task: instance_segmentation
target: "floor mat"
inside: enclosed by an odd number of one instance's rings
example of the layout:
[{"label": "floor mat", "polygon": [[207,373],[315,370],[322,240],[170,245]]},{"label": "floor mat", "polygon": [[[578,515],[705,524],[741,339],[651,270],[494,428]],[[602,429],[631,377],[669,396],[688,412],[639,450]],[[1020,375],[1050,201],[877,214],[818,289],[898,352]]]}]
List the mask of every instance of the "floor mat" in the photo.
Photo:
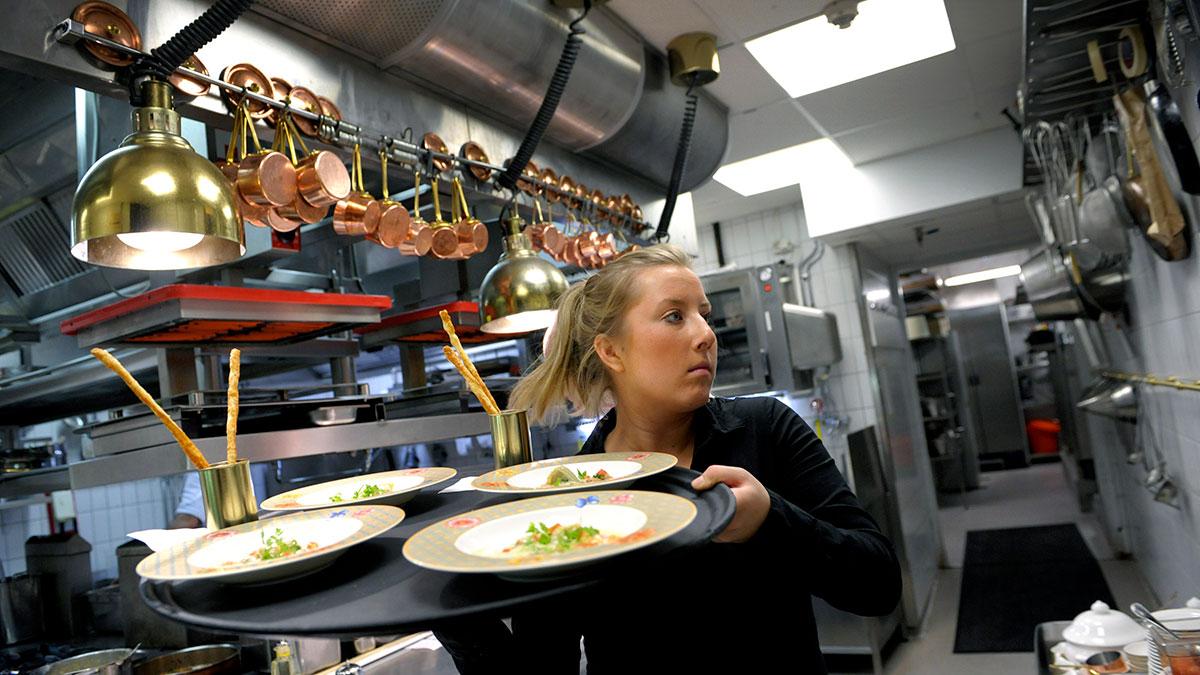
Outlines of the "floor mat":
[{"label": "floor mat", "polygon": [[1034,527],[968,531],[967,537],[954,651],[958,653],[996,652],[1033,652],[1034,626],[1044,621],[1069,620],[1099,599],[1115,607],[1112,595],[1099,565],[1074,524]]}]

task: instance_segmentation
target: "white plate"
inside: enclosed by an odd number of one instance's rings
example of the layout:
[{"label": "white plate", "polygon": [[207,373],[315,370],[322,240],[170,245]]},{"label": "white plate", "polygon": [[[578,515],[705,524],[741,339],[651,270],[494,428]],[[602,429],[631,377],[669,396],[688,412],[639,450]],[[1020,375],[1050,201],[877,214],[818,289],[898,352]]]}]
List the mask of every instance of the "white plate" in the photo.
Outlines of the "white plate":
[{"label": "white plate", "polygon": [[[679,460],[676,456],[665,453],[605,453],[580,455],[543,460],[500,469],[480,476],[472,482],[472,487],[480,491],[500,494],[547,495],[586,491],[623,489],[639,479],[665,471],[675,466]],[[574,473],[582,470],[592,476],[601,470],[606,471],[612,478],[603,481],[571,483],[554,487],[546,484],[549,475],[556,468],[561,466]]]},{"label": "white plate", "polygon": [[[403,520],[404,512],[399,508],[383,505],[360,505],[294,513],[226,528],[152,554],[138,564],[137,571],[142,577],[160,581],[176,581],[200,579],[213,579],[228,583],[242,584],[259,583],[302,575],[329,565],[348,548],[385,532]],[[300,551],[281,558],[262,560],[251,554],[263,547],[263,539],[273,535],[300,545]]]},{"label": "white plate", "polygon": [[[318,484],[292,490],[273,496],[262,503],[261,508],[270,511],[294,511],[350,505],[379,504],[399,506],[410,501],[424,488],[447,481],[458,474],[454,468],[426,467],[368,474]],[[386,490],[385,494],[357,499],[352,499],[355,492],[369,484]],[[342,501],[333,501],[333,496],[340,496]]]}]

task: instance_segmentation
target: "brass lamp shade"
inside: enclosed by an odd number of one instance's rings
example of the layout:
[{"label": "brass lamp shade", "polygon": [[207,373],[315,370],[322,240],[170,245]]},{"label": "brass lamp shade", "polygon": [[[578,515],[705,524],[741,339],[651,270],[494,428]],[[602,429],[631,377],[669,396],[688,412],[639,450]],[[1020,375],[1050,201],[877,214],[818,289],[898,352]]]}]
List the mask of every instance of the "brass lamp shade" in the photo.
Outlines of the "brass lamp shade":
[{"label": "brass lamp shade", "polygon": [[86,262],[103,266],[151,270],[195,268],[233,261],[245,253],[244,227],[232,187],[218,168],[199,154],[179,135],[180,117],[171,108],[169,84],[153,81],[146,83],[148,106],[133,110],[134,132],[114,151],[104,156],[89,169],[76,189],[72,211],[72,255]]},{"label": "brass lamp shade", "polygon": [[548,328],[554,319],[554,309],[559,298],[568,288],[567,279],[560,270],[533,250],[528,238],[524,234],[512,233],[505,238],[505,251],[495,266],[489,271],[482,284],[480,292],[480,304],[481,330],[485,332],[507,334],[523,333]]}]

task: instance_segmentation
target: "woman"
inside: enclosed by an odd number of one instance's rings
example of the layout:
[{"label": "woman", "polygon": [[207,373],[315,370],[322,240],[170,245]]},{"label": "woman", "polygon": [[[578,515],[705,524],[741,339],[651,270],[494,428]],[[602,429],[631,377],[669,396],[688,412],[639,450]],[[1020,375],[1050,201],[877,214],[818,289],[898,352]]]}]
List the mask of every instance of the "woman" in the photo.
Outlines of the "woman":
[{"label": "woman", "polygon": [[[512,618],[516,663],[546,672],[577,672],[581,635],[590,673],[675,671],[690,667],[705,672],[728,668],[761,673],[755,666],[805,674],[824,673],[811,604],[814,595],[841,609],[861,615],[883,615],[895,608],[901,589],[899,567],[891,545],[856,500],[821,443],[798,415],[771,397],[728,399],[710,397],[717,357],[716,337],[708,321],[711,307],[685,253],[675,247],[660,244],[624,256],[564,294],[544,358],[513,390],[508,407],[528,409],[533,420],[552,420],[568,401],[574,414],[597,417],[608,399],[616,405],[599,422],[580,453],[655,451],[674,454],[679,466],[701,472],[692,485],[698,492],[726,483],[736,497],[736,512],[730,525],[710,544],[647,577]],[[447,644],[464,672],[471,666],[455,644]]]}]

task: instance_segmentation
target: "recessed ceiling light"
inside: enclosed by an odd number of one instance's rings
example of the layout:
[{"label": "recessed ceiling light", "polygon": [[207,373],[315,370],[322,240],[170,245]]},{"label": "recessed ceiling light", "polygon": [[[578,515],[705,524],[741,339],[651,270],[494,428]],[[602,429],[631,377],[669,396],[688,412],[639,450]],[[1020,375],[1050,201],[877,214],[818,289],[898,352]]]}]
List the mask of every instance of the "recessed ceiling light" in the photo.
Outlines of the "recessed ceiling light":
[{"label": "recessed ceiling light", "polygon": [[954,50],[955,44],[943,0],[864,0],[859,6],[859,15],[848,28],[841,29],[829,23],[824,15],[778,30],[746,43],[747,48],[763,67],[793,98],[830,88]]},{"label": "recessed ceiling light", "polygon": [[944,281],[944,286],[949,287],[959,286],[979,282],[1018,275],[1021,271],[1020,265],[1009,265],[985,270],[948,277]]},{"label": "recessed ceiling light", "polygon": [[744,196],[751,196],[789,186],[797,185],[806,177],[818,172],[826,172],[836,168],[848,168],[853,165],[843,151],[829,139],[824,138],[785,148],[722,166],[715,172],[713,179]]}]

